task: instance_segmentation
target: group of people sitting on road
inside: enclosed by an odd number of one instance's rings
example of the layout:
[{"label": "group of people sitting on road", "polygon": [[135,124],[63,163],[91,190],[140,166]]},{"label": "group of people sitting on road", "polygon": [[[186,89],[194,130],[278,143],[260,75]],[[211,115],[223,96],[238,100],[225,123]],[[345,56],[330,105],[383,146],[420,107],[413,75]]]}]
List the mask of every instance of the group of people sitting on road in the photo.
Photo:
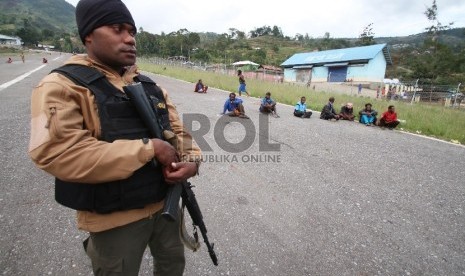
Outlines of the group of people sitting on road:
[{"label": "group of people sitting on road", "polygon": [[[223,110],[222,114],[226,114],[230,116],[236,116],[242,118],[250,118],[245,114],[245,110],[244,108],[242,99],[236,97],[236,93],[230,93],[229,98],[225,101]],[[261,103],[259,109],[260,113],[270,115],[276,118],[281,117],[277,114],[276,105],[276,101],[271,98],[271,93],[266,91],[265,97],[261,99]],[[246,85],[245,78],[241,70],[238,70],[237,73],[239,79],[239,83],[238,92],[240,97],[244,92],[247,96],[251,96],[250,95],[247,90]]]},{"label": "group of people sitting on road", "polygon": [[[22,52],[20,55],[20,57],[22,61],[22,63],[25,63],[25,56]],[[13,63],[13,59],[10,57],[9,57],[6,62],[7,63]],[[43,63],[48,63],[48,60],[44,57],[42,60]]]},{"label": "group of people sitting on road", "polygon": [[[359,122],[368,126],[375,126],[386,127],[390,129],[396,128],[400,121],[397,118],[397,114],[393,105],[389,106],[387,111],[382,114],[381,118],[377,119],[378,112],[372,108],[372,103],[367,103],[363,109],[359,111]],[[341,107],[340,113],[336,113],[334,106],[335,97],[330,97],[328,103],[323,108],[320,115],[320,119],[336,121],[339,120],[355,121],[355,117],[352,103],[347,103]],[[240,118],[249,118],[245,113],[245,109],[243,105],[243,99],[236,97],[236,93],[230,93],[229,98],[225,101],[222,114],[225,114],[231,116],[236,116]],[[271,93],[267,92],[264,98],[262,98],[259,110],[262,114],[269,114],[276,118],[280,118],[276,110],[276,101],[271,98]],[[296,104],[293,112],[294,116],[302,118],[310,118],[312,114],[312,111],[307,109],[306,102],[306,97],[303,96]]]},{"label": "group of people sitting on road", "polygon": [[[400,121],[397,118],[397,114],[393,105],[389,106],[387,111],[382,114],[381,118],[377,119],[378,112],[372,108],[372,103],[366,103],[364,109],[359,111],[359,122],[368,126],[375,126],[386,127],[390,129],[396,128]],[[339,113],[336,112],[334,108],[334,97],[330,97],[328,102],[323,108],[320,115],[320,119],[336,121],[339,120],[344,120],[355,121],[355,116],[353,110],[353,103],[347,103],[341,107],[341,109]]]},{"label": "group of people sitting on road", "polygon": [[[236,116],[240,118],[250,118],[245,115],[245,110],[243,104],[243,99],[237,98],[235,93],[230,93],[229,98],[225,101],[222,114],[225,114],[231,116]],[[276,105],[276,101],[271,98],[271,93],[266,91],[265,97],[261,99],[261,103],[259,109],[262,114],[270,115],[276,118],[281,117],[277,114]]]},{"label": "group of people sitting on road", "polygon": [[[393,104],[389,106],[387,111],[382,114],[381,118],[377,120],[378,112],[372,108],[371,103],[365,104],[365,108],[359,111],[359,122],[364,124],[367,126],[372,126],[376,125],[382,127],[387,127],[391,129],[395,128],[399,123]],[[335,121],[342,120],[354,121],[356,116],[355,116],[352,103],[347,103],[342,106],[339,113],[335,110],[334,106],[335,98],[330,96],[328,103],[323,108],[320,115],[320,119]],[[248,119],[249,117],[245,114],[245,110],[242,99],[237,97],[235,93],[230,93],[228,99],[225,101],[222,114]],[[265,97],[261,99],[259,110],[262,114],[269,114],[276,118],[281,117],[277,114],[276,107],[276,101],[271,98],[271,92],[266,92]],[[302,96],[300,100],[294,107],[293,115],[302,118],[310,118],[312,114],[312,111],[307,109],[306,102],[306,97]],[[237,72],[239,79],[239,86],[238,91],[240,97],[244,92],[248,96],[250,96],[246,89],[245,78],[240,69]],[[194,92],[203,93],[207,93],[208,87],[202,83],[201,78],[195,85]]]}]

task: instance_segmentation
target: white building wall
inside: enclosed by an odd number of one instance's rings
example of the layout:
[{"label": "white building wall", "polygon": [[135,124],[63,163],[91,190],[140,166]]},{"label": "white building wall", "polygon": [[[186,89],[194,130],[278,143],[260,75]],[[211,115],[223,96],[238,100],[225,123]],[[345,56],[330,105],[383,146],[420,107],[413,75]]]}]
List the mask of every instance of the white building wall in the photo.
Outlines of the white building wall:
[{"label": "white building wall", "polygon": [[386,67],[387,63],[382,52],[381,52],[372,59],[366,64],[362,66],[357,65],[357,66],[348,66],[347,79],[351,79],[355,82],[383,82],[385,75]]},{"label": "white building wall", "polygon": [[285,68],[284,71],[284,81],[289,82],[296,82],[296,70],[291,68]]},{"label": "white building wall", "polygon": [[321,66],[319,67],[314,67],[312,73],[312,82],[327,82],[328,80],[328,67]]},{"label": "white building wall", "polygon": [[[384,55],[381,50],[373,59],[369,60],[367,64],[355,65],[348,65],[347,75],[346,79],[351,79],[355,82],[383,82],[385,76],[387,63],[385,59]],[[322,66],[312,67],[312,77],[311,82],[328,82],[328,67]],[[296,82],[296,70],[291,68],[285,68],[284,71],[284,81],[289,82]]]}]

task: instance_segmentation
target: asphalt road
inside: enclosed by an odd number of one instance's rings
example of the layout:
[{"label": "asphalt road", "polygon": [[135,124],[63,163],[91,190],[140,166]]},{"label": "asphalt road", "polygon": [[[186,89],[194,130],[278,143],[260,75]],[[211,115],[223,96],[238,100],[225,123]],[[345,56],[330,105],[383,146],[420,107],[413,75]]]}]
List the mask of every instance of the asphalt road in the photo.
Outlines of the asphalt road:
[{"label": "asphalt road", "polygon": [[[193,84],[150,74],[158,84],[167,89],[186,122],[197,119],[192,128],[205,151],[205,160],[199,176],[192,179],[208,230],[210,242],[214,242],[219,261],[218,268],[212,265],[204,245],[197,253],[187,252],[186,275],[465,275],[465,147],[349,122],[331,122],[320,120],[317,113],[307,120],[292,117],[292,107],[279,105],[280,118],[262,117],[258,114],[259,100],[252,98],[244,98],[246,110],[251,119],[247,120],[219,116],[228,93],[211,88],[207,94],[193,93]],[[91,275],[90,263],[83,251],[81,243],[87,235],[75,228],[75,212],[59,205],[54,201],[53,178],[35,167],[28,157],[30,93],[42,77],[65,60],[65,55],[48,55],[49,64],[18,82],[5,88],[4,84],[42,65],[42,54],[27,54],[26,63],[0,64],[1,173],[0,184],[0,274],[5,275]],[[139,275],[151,275],[151,259],[146,253]]]}]

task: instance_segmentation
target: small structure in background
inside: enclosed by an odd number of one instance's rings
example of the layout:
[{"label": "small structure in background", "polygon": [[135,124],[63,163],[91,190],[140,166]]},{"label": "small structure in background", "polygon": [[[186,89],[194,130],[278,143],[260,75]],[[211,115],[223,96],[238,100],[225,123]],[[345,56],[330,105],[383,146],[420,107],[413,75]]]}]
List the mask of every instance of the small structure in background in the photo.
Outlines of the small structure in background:
[{"label": "small structure in background", "polygon": [[183,56],[172,56],[167,58],[168,60],[177,61],[181,61],[185,62],[189,59],[187,57]]},{"label": "small structure in background", "polygon": [[22,42],[20,38],[18,37],[14,37],[3,35],[0,34],[0,46],[5,46],[10,47],[19,48],[22,46]]},{"label": "small structure in background", "polygon": [[254,62],[247,60],[243,61],[240,61],[232,63],[231,65],[235,67],[233,68],[240,68],[243,72],[246,71],[253,71],[257,70],[260,65]]},{"label": "small structure in background", "polygon": [[283,81],[283,69],[279,67],[277,67],[270,65],[260,65],[256,71],[256,72],[258,76],[256,77],[260,78],[259,76],[261,75],[261,79],[275,82],[279,82],[282,83]]}]

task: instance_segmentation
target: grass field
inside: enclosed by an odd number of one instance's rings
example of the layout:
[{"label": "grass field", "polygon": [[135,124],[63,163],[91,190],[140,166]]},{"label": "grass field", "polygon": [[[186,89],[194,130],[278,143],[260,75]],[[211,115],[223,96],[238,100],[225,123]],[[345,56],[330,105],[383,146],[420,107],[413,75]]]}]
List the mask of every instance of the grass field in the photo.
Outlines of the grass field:
[{"label": "grass field", "polygon": [[[267,91],[271,92],[272,98],[281,103],[293,105],[299,100],[301,96],[306,96],[307,100],[307,106],[311,109],[317,111],[321,111],[322,107],[326,104],[329,97],[333,95],[336,99],[335,106],[339,108],[343,104],[351,101],[354,105],[354,113],[358,113],[364,106],[368,102],[372,103],[374,109],[381,113],[385,111],[390,104],[395,105],[399,119],[406,122],[402,123],[397,127],[406,131],[429,136],[456,143],[465,144],[465,110],[448,108],[442,106],[438,106],[423,104],[411,104],[402,102],[381,100],[365,97],[360,97],[342,94],[333,94],[322,91],[314,91],[304,86],[292,85],[284,83],[272,83],[251,79],[247,79],[247,88],[252,97],[263,97]],[[185,68],[157,65],[146,63],[139,63],[140,68],[143,70],[195,83],[198,79],[202,79],[204,84],[220,89],[233,92],[237,92],[238,82],[237,77],[218,74],[210,72]]]}]

